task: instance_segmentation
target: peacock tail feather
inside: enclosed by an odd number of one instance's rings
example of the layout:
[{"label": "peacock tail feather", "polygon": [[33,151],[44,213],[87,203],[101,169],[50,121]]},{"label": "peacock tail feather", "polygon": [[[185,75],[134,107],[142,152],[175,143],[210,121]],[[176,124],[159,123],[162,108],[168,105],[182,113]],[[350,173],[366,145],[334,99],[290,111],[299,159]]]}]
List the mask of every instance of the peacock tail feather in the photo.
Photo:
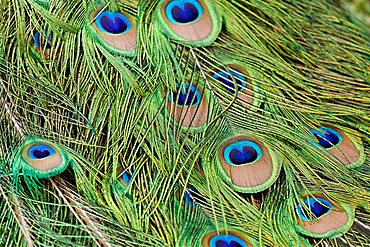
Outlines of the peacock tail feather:
[{"label": "peacock tail feather", "polygon": [[193,246],[216,247],[283,246],[368,246],[370,242],[370,72],[370,30],[366,18],[366,3],[344,1],[220,0],[83,1],[39,0],[2,0],[0,6],[0,108],[0,206],[2,214],[0,221],[0,246]]}]

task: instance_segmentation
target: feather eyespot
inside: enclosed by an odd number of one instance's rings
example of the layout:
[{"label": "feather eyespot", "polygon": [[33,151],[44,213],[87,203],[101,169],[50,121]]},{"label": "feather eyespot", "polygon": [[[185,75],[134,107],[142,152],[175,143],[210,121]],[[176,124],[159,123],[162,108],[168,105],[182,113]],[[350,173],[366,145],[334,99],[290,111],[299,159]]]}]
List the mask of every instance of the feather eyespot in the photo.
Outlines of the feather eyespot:
[{"label": "feather eyespot", "polygon": [[327,127],[321,127],[317,130],[311,130],[310,132],[314,135],[318,142],[318,145],[325,149],[329,149],[337,146],[341,143],[342,139],[342,136],[335,130],[331,128]]},{"label": "feather eyespot", "polygon": [[184,195],[184,202],[190,206],[190,207],[195,208],[197,207],[196,203],[202,201],[203,201],[200,193],[197,189],[192,186],[188,188],[187,188]]},{"label": "feather eyespot", "polygon": [[260,141],[251,137],[243,135],[237,135],[222,141],[217,153],[215,160],[217,166],[224,181],[236,191],[247,193],[256,193],[264,190],[271,186],[276,180],[278,178],[281,167],[281,162],[276,155],[270,148]]},{"label": "feather eyespot", "polygon": [[201,100],[201,94],[198,89],[194,86],[189,84],[189,83],[185,83],[181,85],[177,85],[176,90],[176,92],[173,92],[168,95],[169,99],[172,103],[177,105],[180,106],[195,106],[199,104]]},{"label": "feather eyespot", "polygon": [[209,232],[203,237],[201,246],[206,247],[250,247],[255,246],[256,242],[255,240],[251,239],[243,234],[237,231],[231,230],[226,231],[215,232],[217,231],[211,231]]},{"label": "feather eyespot", "polygon": [[198,132],[202,130],[206,124],[209,117],[208,114],[209,109],[209,105],[208,98],[202,87],[199,87],[199,84],[192,83],[188,81],[186,82],[176,84],[175,90],[171,90],[164,86],[161,90],[161,94],[157,95],[166,100],[166,109],[169,114],[176,124],[181,127],[193,132]]},{"label": "feather eyespot", "polygon": [[21,167],[24,174],[34,176],[40,178],[44,178],[54,176],[59,174],[63,172],[68,166],[71,161],[67,154],[61,148],[54,144],[48,141],[35,137],[28,137],[25,141],[21,150],[18,163],[17,162],[16,167]]},{"label": "feather eyespot", "polygon": [[104,32],[110,34],[123,34],[127,32],[131,29],[132,26],[129,20],[124,14],[118,12],[102,11],[104,12],[100,13],[96,19],[96,23],[99,29]]},{"label": "feather eyespot", "polygon": [[[213,78],[212,83],[214,83],[216,88],[221,84],[222,96],[226,102],[232,99],[228,96],[233,95],[232,100],[236,99],[238,103],[233,105],[233,107],[242,107],[246,109],[250,109],[257,108],[261,102],[258,98],[259,98],[257,83],[254,79],[253,81],[251,75],[244,66],[239,65],[233,61],[229,61],[231,62],[226,64],[222,68],[216,67],[211,70],[210,75]],[[225,91],[230,95],[225,95],[224,92]],[[228,59],[222,59],[226,62]]]},{"label": "feather eyespot", "polygon": [[303,198],[303,203],[297,205],[296,210],[297,214],[296,219],[298,223],[297,226],[297,230],[302,234],[316,238],[331,238],[340,236],[349,230],[354,221],[354,208],[347,204],[341,203],[335,203],[325,196],[321,194],[314,194],[312,195],[308,195]]},{"label": "feather eyespot", "polygon": [[195,0],[175,0],[170,2],[169,2],[167,6],[166,7],[166,13],[167,17],[172,23],[177,24],[189,24],[195,22],[200,19],[201,16],[203,12],[201,5]]},{"label": "feather eyespot", "polygon": [[[53,33],[51,31],[49,35],[48,36],[45,32],[45,36],[40,34],[40,32],[36,31],[35,31],[33,35],[33,45],[38,49],[51,49],[51,42],[53,37]],[[47,40],[45,39],[46,35],[48,37]]]},{"label": "feather eyespot", "polygon": [[158,5],[157,12],[157,17],[159,28],[163,34],[172,39],[187,45],[196,46],[196,47],[209,45],[216,39],[221,29],[221,21],[214,5],[207,0],[161,0]]},{"label": "feather eyespot", "polygon": [[110,52],[121,55],[130,56],[134,56],[135,54],[137,33],[136,24],[134,20],[130,15],[123,11],[119,10],[115,12],[105,10],[101,7],[97,7],[96,10],[92,11],[89,15],[88,22],[86,26],[87,33],[89,38],[92,38],[99,42],[106,49]]},{"label": "feather eyespot", "polygon": [[260,159],[262,155],[262,151],[260,147],[255,143],[251,141],[245,140],[241,140],[243,141],[238,141],[234,143],[229,144],[225,149],[224,152],[224,157],[227,163],[233,166],[239,166],[249,164],[254,162]]},{"label": "feather eyespot", "polygon": [[349,168],[357,167],[363,164],[366,158],[362,141],[359,133],[355,131],[347,129],[337,127],[333,125],[324,124],[317,129],[310,130],[311,135],[315,138],[310,139],[309,141],[312,145],[321,150],[325,152],[325,154],[338,161],[342,164]]},{"label": "feather eyespot", "polygon": [[31,159],[35,160],[39,160],[44,159],[51,156],[55,154],[55,152],[53,148],[48,145],[40,144],[39,144],[31,147],[28,154]]},{"label": "feather eyespot", "polygon": [[[124,186],[128,186],[130,184],[133,172],[134,172],[134,168],[132,166],[129,170],[125,171],[123,171],[120,177],[119,178],[119,179]],[[121,169],[123,168],[119,169],[122,171]]]},{"label": "feather eyespot", "polygon": [[30,43],[32,48],[31,51],[35,57],[35,58],[48,60],[50,58],[52,45],[53,35],[54,34],[50,31],[51,32],[43,31],[45,32],[41,33],[38,31],[34,31],[32,36],[30,38]]},{"label": "feather eyespot", "polygon": [[247,247],[247,245],[243,240],[238,237],[231,235],[217,235],[213,237],[212,236],[210,243],[210,247]]},{"label": "feather eyespot", "polygon": [[304,199],[304,202],[305,206],[299,204],[297,208],[299,217],[304,221],[311,221],[316,219],[322,217],[327,214],[333,209],[333,205],[327,200],[323,198],[313,198],[312,197]]},{"label": "feather eyespot", "polygon": [[[213,74],[212,78],[214,78],[223,84],[223,85],[229,92],[233,94],[238,93],[241,91],[247,86],[245,77],[240,73],[234,70],[231,70],[229,74],[223,71]],[[233,78],[235,80],[235,84],[233,80]]]}]

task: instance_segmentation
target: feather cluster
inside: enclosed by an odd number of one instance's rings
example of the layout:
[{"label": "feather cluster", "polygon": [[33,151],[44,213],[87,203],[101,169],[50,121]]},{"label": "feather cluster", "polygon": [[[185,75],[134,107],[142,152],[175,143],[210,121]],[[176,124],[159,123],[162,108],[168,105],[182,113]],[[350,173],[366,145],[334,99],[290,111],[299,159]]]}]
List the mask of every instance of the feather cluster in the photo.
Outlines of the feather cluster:
[{"label": "feather cluster", "polygon": [[322,0],[285,1],[281,0],[131,0],[127,1],[55,0],[0,0],[0,43],[0,169],[0,246],[192,246],[215,247],[278,246],[364,246],[370,244],[370,30],[368,23],[356,18],[342,1]]}]

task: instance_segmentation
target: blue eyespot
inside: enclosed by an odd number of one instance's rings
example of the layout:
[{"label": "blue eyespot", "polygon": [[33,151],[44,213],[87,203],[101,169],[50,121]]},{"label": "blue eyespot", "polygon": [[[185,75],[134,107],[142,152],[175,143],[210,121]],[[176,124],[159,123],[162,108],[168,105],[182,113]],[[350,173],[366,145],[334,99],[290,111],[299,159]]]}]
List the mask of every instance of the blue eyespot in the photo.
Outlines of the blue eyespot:
[{"label": "blue eyespot", "polygon": [[245,140],[241,141],[238,141],[227,146],[224,151],[224,158],[228,164],[232,165],[233,166],[238,166],[247,164],[252,163],[260,159],[262,155],[262,151],[260,147],[255,143],[251,141]]},{"label": "blue eyespot", "polygon": [[342,137],[338,132],[331,128],[327,127],[321,127],[317,130],[310,130],[311,134],[313,134],[315,136],[319,143],[318,144],[311,142],[313,145],[318,146],[318,145],[325,149],[329,149],[333,147],[337,146],[341,143],[343,138]]},{"label": "blue eyespot", "polygon": [[[304,204],[308,207],[308,209],[303,207],[302,205],[298,205],[297,210],[298,210],[298,214],[301,220],[306,221],[311,221],[315,219],[315,217],[311,216],[311,219],[307,211],[308,210],[317,218],[319,218],[327,214],[332,210],[333,206],[330,202],[322,198],[314,198],[310,197],[312,198],[307,198],[304,200]],[[305,213],[303,212],[306,211]]]},{"label": "blue eyespot", "polygon": [[[246,83],[245,77],[243,75],[236,71],[231,70],[230,73],[227,73],[223,71],[218,72],[212,75],[214,76],[211,76],[223,84],[224,86],[230,93],[235,94],[235,88],[237,89],[237,93],[238,92],[242,91],[244,87],[246,87],[247,84]],[[233,80],[232,77],[233,77],[236,83],[236,87]]]},{"label": "blue eyespot", "polygon": [[187,83],[185,83],[180,86],[181,85],[177,85],[176,89],[177,93],[173,92],[168,95],[169,100],[174,104],[178,105],[179,106],[195,106],[199,104],[201,99],[201,93],[196,88],[196,87]]},{"label": "blue eyespot", "polygon": [[198,197],[199,197],[200,194],[198,190],[197,190],[193,187],[189,187],[191,188],[186,189],[184,196],[184,201],[191,207],[195,208],[196,206],[195,201],[197,200],[193,200]]},{"label": "blue eyespot", "polygon": [[45,41],[45,37],[40,35],[41,34],[37,31],[35,31],[33,37],[33,42],[34,46],[40,49],[41,48],[50,49],[51,47],[51,43],[53,35],[51,31],[49,35],[48,34],[48,39],[49,40]]},{"label": "blue eyespot", "polygon": [[51,156],[55,154],[55,152],[53,148],[47,145],[43,144],[39,144],[31,147],[28,152],[29,157],[34,160],[40,160]]},{"label": "blue eyespot", "polygon": [[166,15],[167,17],[170,21],[171,22],[175,24],[189,24],[197,21],[202,15],[203,11],[201,6],[198,1],[194,0],[172,0],[166,7]]},{"label": "blue eyespot", "polygon": [[121,13],[117,12],[104,11],[98,15],[96,19],[96,24],[99,29],[106,33],[113,34],[123,34],[127,32],[131,29],[132,26],[129,20],[126,16]]},{"label": "blue eyespot", "polygon": [[131,175],[127,172],[126,171],[122,174],[122,178],[125,183],[128,184],[130,183]]},{"label": "blue eyespot", "polygon": [[247,247],[247,245],[241,238],[231,235],[215,235],[217,236],[213,236],[210,241],[210,247]]},{"label": "blue eyespot", "polygon": [[132,175],[130,175],[134,172],[134,168],[132,167],[128,170],[130,171],[124,171],[121,176],[123,181],[126,185],[130,185],[129,184],[131,180]]}]

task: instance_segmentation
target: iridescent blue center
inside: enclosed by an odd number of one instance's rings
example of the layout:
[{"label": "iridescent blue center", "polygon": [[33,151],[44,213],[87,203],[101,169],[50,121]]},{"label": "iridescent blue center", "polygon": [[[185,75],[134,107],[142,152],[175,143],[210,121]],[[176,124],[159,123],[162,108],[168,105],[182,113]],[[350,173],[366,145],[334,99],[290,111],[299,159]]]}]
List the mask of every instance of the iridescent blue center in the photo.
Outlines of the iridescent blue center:
[{"label": "iridescent blue center", "polygon": [[[232,70],[231,71],[230,73],[226,73],[222,71],[221,71],[217,73],[213,74],[213,78],[214,78],[223,84],[224,86],[230,93],[235,94],[235,89],[239,92],[243,90],[244,87],[246,87],[246,81],[244,76],[240,73],[236,71]],[[233,80],[234,78],[234,82]]]},{"label": "iridescent blue center", "polygon": [[173,23],[178,24],[187,24],[195,22],[201,17],[203,11],[201,6],[198,1],[194,0],[173,0],[167,5],[166,10],[166,15],[169,20]]},{"label": "iridescent blue center", "polygon": [[124,182],[128,185],[130,183],[131,175],[127,172],[126,171],[122,174],[122,178]]},{"label": "iridescent blue center", "polygon": [[28,154],[31,159],[36,160],[40,160],[51,156],[54,155],[55,152],[53,148],[47,145],[43,144],[37,144],[39,145],[35,145],[30,148]]},{"label": "iridescent blue center", "polygon": [[45,49],[50,49],[51,47],[51,43],[53,35],[51,31],[49,35],[48,36],[48,40],[46,41],[44,36],[42,35],[37,31],[35,31],[33,37],[33,42],[34,46],[40,49],[40,48]]},{"label": "iridescent blue center", "polygon": [[199,197],[200,192],[193,187],[189,187],[191,188],[186,189],[184,196],[185,204],[186,202],[189,206],[194,207],[196,207],[195,202],[196,201],[195,198]]},{"label": "iridescent blue center", "polygon": [[262,154],[262,151],[260,147],[255,143],[251,141],[247,140],[242,140],[244,141],[238,141],[227,146],[224,151],[224,158],[228,164],[235,166],[238,166],[252,163],[256,161],[261,158]]},{"label": "iridescent blue center", "polygon": [[210,247],[247,247],[247,245],[241,238],[231,235],[217,235],[213,237],[212,237],[210,241]]},{"label": "iridescent blue center", "polygon": [[131,29],[131,24],[127,17],[121,13],[117,12],[104,11],[98,15],[96,19],[96,23],[99,29],[106,33],[113,34],[121,34],[125,33]]},{"label": "iridescent blue center", "polygon": [[331,128],[327,127],[321,127],[317,130],[311,130],[310,132],[315,136],[318,141],[318,146],[319,144],[322,148],[329,149],[333,147],[338,146],[341,142],[342,141],[342,137],[338,132]]},{"label": "iridescent blue center", "polygon": [[128,170],[130,171],[125,171],[123,172],[121,177],[122,177],[123,182],[127,185],[129,185],[132,176],[130,175],[134,172],[134,168],[132,167]]},{"label": "iridescent blue center", "polygon": [[[299,204],[297,208],[299,217],[304,221],[311,221],[317,218],[319,218],[327,214],[332,210],[333,206],[330,202],[322,198],[314,198],[310,197],[312,198],[306,198],[303,203],[307,206],[305,207]],[[311,215],[306,211],[308,210],[312,213]]]},{"label": "iridescent blue center", "polygon": [[179,106],[195,106],[199,104],[201,99],[201,93],[196,88],[196,87],[187,83],[183,83],[185,84],[177,85],[176,93],[174,92],[170,93],[168,97],[171,102]]}]

